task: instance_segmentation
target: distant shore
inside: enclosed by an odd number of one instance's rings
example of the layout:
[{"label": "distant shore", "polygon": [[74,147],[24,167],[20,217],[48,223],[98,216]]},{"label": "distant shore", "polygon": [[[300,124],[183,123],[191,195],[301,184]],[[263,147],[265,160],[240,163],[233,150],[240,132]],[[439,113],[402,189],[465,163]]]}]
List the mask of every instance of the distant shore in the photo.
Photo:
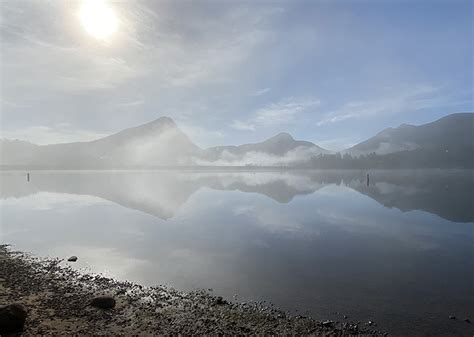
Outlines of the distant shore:
[{"label": "distant shore", "polygon": [[[320,322],[308,317],[292,316],[277,309],[257,303],[230,303],[220,297],[215,297],[204,291],[182,292],[162,286],[146,287],[126,281],[118,281],[98,275],[81,274],[69,267],[59,265],[62,260],[56,259],[38,259],[21,252],[13,251],[3,244],[0,248],[0,306],[15,303],[23,305],[27,312],[23,333],[27,335],[50,334],[88,334],[119,335],[156,334],[307,334],[327,336],[348,336],[352,335],[379,336],[384,335],[366,323],[336,322],[330,321]],[[95,296],[106,295],[115,299],[116,305],[111,309],[101,309],[89,305]]]}]

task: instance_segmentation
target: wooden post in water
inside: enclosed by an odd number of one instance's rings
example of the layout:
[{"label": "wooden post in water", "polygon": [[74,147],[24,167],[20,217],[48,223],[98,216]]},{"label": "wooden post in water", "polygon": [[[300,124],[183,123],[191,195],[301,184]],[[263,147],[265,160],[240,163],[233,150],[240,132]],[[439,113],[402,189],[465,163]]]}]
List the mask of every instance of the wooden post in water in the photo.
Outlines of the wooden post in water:
[{"label": "wooden post in water", "polygon": [[31,181],[30,180],[30,173],[27,173],[27,182]]},{"label": "wooden post in water", "polygon": [[369,186],[369,175],[367,172],[367,186]]}]

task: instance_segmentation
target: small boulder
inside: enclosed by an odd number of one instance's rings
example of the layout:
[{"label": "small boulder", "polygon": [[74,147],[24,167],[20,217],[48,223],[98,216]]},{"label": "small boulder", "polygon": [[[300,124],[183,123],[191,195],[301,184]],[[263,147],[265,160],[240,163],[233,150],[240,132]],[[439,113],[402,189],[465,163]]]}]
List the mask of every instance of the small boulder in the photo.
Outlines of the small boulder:
[{"label": "small boulder", "polygon": [[465,318],[464,321],[467,323],[471,323],[470,319],[469,318]]},{"label": "small boulder", "polygon": [[356,324],[350,324],[349,326],[349,330],[353,332],[358,332],[359,328],[360,327]]},{"label": "small boulder", "polygon": [[78,260],[77,256],[72,256],[68,258],[68,261],[71,262],[76,262]]},{"label": "small boulder", "polygon": [[215,304],[218,305],[222,305],[227,304],[227,300],[226,302],[221,296],[218,296],[215,300]]},{"label": "small boulder", "polygon": [[324,321],[321,323],[323,327],[332,327],[334,326],[334,322],[329,320],[325,320],[327,321]]},{"label": "small boulder", "polygon": [[456,320],[456,317],[454,315],[450,315],[449,318],[449,319]]},{"label": "small boulder", "polygon": [[14,303],[16,304],[9,304],[11,305],[0,306],[0,334],[13,333],[22,331],[25,321],[27,317],[27,313],[26,309],[23,305]]},{"label": "small boulder", "polygon": [[127,290],[124,288],[120,288],[122,289],[117,290],[116,295],[122,295],[126,294]]},{"label": "small boulder", "polygon": [[103,309],[110,309],[115,307],[116,303],[115,299],[113,297],[109,296],[97,296],[91,300],[90,304],[91,306]]}]

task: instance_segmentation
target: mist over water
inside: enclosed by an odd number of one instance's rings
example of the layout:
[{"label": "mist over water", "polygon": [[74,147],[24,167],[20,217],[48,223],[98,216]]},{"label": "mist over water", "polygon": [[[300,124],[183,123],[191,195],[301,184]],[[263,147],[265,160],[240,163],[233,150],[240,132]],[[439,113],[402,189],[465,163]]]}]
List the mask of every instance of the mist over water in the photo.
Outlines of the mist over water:
[{"label": "mist over water", "polygon": [[212,288],[214,293],[236,301],[267,300],[286,310],[308,314],[319,319],[340,319],[343,314],[354,320],[372,319],[392,335],[469,335],[470,324],[452,324],[447,316],[468,317],[474,305],[471,294],[473,281],[474,219],[472,200],[474,183],[472,170],[390,170],[370,171],[367,183],[367,171],[344,170],[320,171],[303,170],[245,171],[201,171],[31,171],[30,182],[26,181],[26,172],[10,171],[1,173],[1,241],[40,256],[66,257],[72,255],[80,257],[76,267],[148,285],[164,284],[183,290]]}]

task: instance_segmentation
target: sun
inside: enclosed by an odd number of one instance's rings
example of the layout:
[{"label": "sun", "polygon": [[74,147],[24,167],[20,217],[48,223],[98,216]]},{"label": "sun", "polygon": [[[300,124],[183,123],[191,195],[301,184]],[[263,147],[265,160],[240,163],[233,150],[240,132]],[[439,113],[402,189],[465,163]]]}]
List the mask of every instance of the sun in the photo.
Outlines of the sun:
[{"label": "sun", "polygon": [[103,0],[83,0],[81,5],[79,14],[82,25],[89,34],[97,39],[101,39],[101,40],[109,38],[118,28],[118,18],[114,10]]}]

